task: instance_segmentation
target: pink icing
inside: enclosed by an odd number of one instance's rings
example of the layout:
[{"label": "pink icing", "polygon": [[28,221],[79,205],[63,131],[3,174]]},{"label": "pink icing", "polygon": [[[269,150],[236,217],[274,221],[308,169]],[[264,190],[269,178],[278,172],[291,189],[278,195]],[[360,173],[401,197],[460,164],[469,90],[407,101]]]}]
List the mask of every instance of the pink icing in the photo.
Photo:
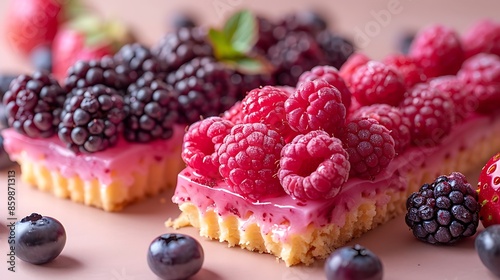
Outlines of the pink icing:
[{"label": "pink icing", "polygon": [[229,191],[222,180],[214,182],[207,182],[188,167],[179,174],[176,190],[173,199],[174,203],[192,202],[202,211],[213,210],[221,216],[233,214],[247,219],[240,227],[244,228],[248,223],[257,223],[264,233],[272,232],[274,238],[280,239],[285,238],[292,233],[299,233],[307,229],[310,224],[320,226],[332,223],[343,226],[345,222],[345,215],[348,210],[359,205],[365,201],[371,201],[377,194],[377,205],[384,205],[388,203],[389,197],[378,195],[390,188],[401,190],[406,189],[408,184],[408,173],[417,170],[427,170],[432,174],[436,173],[443,161],[448,158],[454,158],[460,151],[470,148],[482,139],[491,135],[500,133],[500,116],[480,116],[476,115],[465,122],[455,126],[453,130],[443,141],[439,146],[429,147],[413,147],[396,157],[387,168],[372,181],[362,180],[355,178],[349,180],[343,187],[340,193],[332,199],[324,201],[300,201],[289,196],[285,195],[256,202],[250,201],[239,195]]},{"label": "pink icing", "polygon": [[46,139],[34,139],[18,133],[12,128],[6,129],[1,132],[4,138],[4,147],[12,160],[18,160],[23,152],[32,160],[39,163],[43,163],[48,169],[57,171],[63,176],[67,178],[77,176],[87,181],[96,179],[105,187],[118,178],[124,185],[128,185],[133,181],[132,174],[135,172],[142,172],[155,161],[160,161],[166,156],[170,156],[174,155],[180,159],[180,148],[185,130],[185,126],[177,125],[174,129],[173,136],[166,140],[158,140],[148,143],[133,143],[120,139],[117,145],[100,152],[89,154],[76,154],[66,148],[57,136]]}]

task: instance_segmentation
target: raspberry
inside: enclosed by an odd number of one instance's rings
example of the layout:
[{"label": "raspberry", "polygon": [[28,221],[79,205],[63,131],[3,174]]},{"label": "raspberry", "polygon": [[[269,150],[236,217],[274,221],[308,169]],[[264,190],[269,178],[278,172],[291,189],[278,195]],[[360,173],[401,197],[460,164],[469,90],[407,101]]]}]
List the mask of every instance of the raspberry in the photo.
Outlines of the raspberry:
[{"label": "raspberry", "polygon": [[296,136],[291,143],[285,145],[281,153],[280,165],[278,177],[285,191],[293,197],[302,200],[314,200],[329,199],[337,195],[348,178],[350,167],[347,153],[342,146],[342,142],[338,139],[330,136],[324,131],[316,130],[303,135]]},{"label": "raspberry", "polygon": [[233,106],[224,112],[222,118],[228,120],[234,124],[237,124],[242,123],[243,117],[242,109],[243,105],[242,105],[241,101],[237,101]]},{"label": "raspberry", "polygon": [[413,58],[404,55],[398,54],[385,57],[382,62],[387,65],[394,67],[401,75],[403,78],[406,88],[410,88],[414,86],[414,85],[418,83],[425,82],[427,78],[422,69],[416,63]]},{"label": "raspberry", "polygon": [[369,118],[356,118],[349,121],[346,125],[340,136],[345,148],[349,155],[349,160],[351,167],[349,176],[369,179],[373,179],[378,174],[385,168],[386,168],[395,156],[395,143],[388,129],[378,123],[375,119]]},{"label": "raspberry", "polygon": [[67,147],[74,152],[91,153],[101,151],[116,144],[124,128],[123,121],[128,113],[128,108],[125,104],[122,95],[112,88],[107,87],[103,85],[96,85],[94,86],[75,90],[73,94],[66,99],[61,116],[61,122],[58,128],[58,135],[62,142],[67,144]]},{"label": "raspberry", "polygon": [[340,91],[342,98],[342,102],[347,109],[349,109],[351,102],[351,92],[347,87],[344,81],[335,67],[329,66],[317,66],[312,69],[303,73],[299,78],[299,84],[305,81],[312,81],[318,79],[322,79],[326,81],[335,87]]},{"label": "raspberry", "polygon": [[484,19],[478,21],[472,26],[467,30],[462,39],[466,57],[467,58],[471,57],[479,53],[488,53],[495,54],[500,56],[500,23],[489,19]]},{"label": "raspberry", "polygon": [[315,130],[323,130],[333,135],[337,130],[345,125],[346,109],[341,100],[341,94],[336,88],[325,81],[321,80],[307,81],[303,82],[291,96],[286,100],[285,105],[286,118],[291,128],[303,134]]},{"label": "raspberry", "polygon": [[422,185],[418,192],[412,193],[408,198],[406,203],[407,213],[405,217],[405,221],[412,231],[415,237],[419,240],[433,244],[449,244],[454,243],[464,238],[473,236],[476,232],[479,221],[480,204],[478,202],[478,196],[475,190],[467,181],[464,175],[458,172],[454,172],[447,176],[442,175],[436,178],[434,182]]},{"label": "raspberry", "polygon": [[467,93],[467,95],[474,97],[477,112],[488,113],[498,110],[498,104],[500,104],[500,57],[492,54],[478,54],[466,60],[463,65],[462,68],[457,75],[458,79],[464,84],[464,89]]},{"label": "raspberry", "polygon": [[272,86],[266,86],[262,88],[257,88],[249,92],[246,97],[242,101],[242,107],[243,123],[263,123],[280,134],[285,139],[293,138],[296,134],[290,127],[287,122],[286,119],[284,104],[288,97],[288,94],[279,88]]},{"label": "raspberry", "polygon": [[405,117],[399,108],[384,104],[374,104],[374,105],[362,107],[350,115],[348,119],[369,118],[375,119],[375,120],[388,129],[395,142],[395,152],[399,154],[403,152],[409,145],[411,140],[410,128],[411,124],[407,117]]},{"label": "raspberry", "polygon": [[52,136],[56,133],[62,107],[65,99],[66,93],[55,79],[50,74],[43,72],[35,72],[32,76],[26,75],[20,75],[11,81],[9,89],[3,97],[3,103],[5,106],[5,116],[8,120],[8,124],[18,132],[33,138],[47,138]]},{"label": "raspberry", "polygon": [[464,60],[465,55],[459,36],[453,29],[440,25],[434,25],[423,29],[417,34],[410,47],[409,54],[422,68],[425,75],[429,78],[445,75],[451,75],[456,74]]},{"label": "raspberry", "polygon": [[413,144],[419,146],[434,146],[439,144],[444,136],[446,136],[450,131],[454,122],[455,111],[452,100],[448,96],[438,89],[430,86],[429,84],[419,84],[410,90],[401,104],[400,108],[405,116],[410,120],[411,125],[410,129]]},{"label": "raspberry", "polygon": [[275,131],[260,123],[253,123],[249,124],[239,124],[234,126],[217,150],[220,166],[218,170],[232,191],[252,200],[258,200],[283,194],[284,192],[276,175],[278,170],[279,164],[280,154],[284,144],[282,137]]},{"label": "raspberry", "polygon": [[474,96],[469,94],[465,89],[464,91],[464,85],[461,80],[457,79],[457,77],[453,75],[448,75],[435,78],[429,81],[430,86],[438,89],[451,98],[453,102],[455,109],[455,123],[461,122],[466,119],[467,115],[475,110],[477,106]]},{"label": "raspberry", "polygon": [[355,52],[357,53],[352,54],[347,60],[339,69],[339,74],[344,80],[347,86],[349,87],[351,83],[351,78],[355,70],[359,67],[369,62],[370,58],[364,54],[359,52]]},{"label": "raspberry", "polygon": [[184,137],[183,146],[181,156],[185,163],[201,175],[211,178],[221,178],[218,170],[219,166],[217,151],[218,147],[222,144],[225,136],[228,135],[233,125],[232,123],[219,117],[210,117],[203,120],[193,123],[189,128]]},{"label": "raspberry", "polygon": [[351,79],[350,89],[353,96],[363,105],[369,105],[379,103],[383,103],[395,106],[402,100],[406,90],[402,77],[395,69],[377,61],[371,61],[355,69]]}]

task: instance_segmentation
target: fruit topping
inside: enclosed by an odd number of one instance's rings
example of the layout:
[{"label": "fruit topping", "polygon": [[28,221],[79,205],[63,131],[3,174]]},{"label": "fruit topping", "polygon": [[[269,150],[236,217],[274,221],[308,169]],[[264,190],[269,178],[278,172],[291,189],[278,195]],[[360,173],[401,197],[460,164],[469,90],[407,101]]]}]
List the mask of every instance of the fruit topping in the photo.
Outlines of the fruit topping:
[{"label": "fruit topping", "polygon": [[433,244],[450,244],[467,237],[473,236],[476,232],[479,221],[479,212],[481,207],[478,201],[478,196],[475,190],[467,181],[463,174],[456,172],[452,172],[448,177],[443,175],[436,178],[435,182],[423,184],[418,192],[414,192],[408,197],[406,205],[407,212],[405,217],[405,221],[412,231],[414,236],[419,240]]},{"label": "fruit topping", "polygon": [[169,21],[172,28],[176,29],[187,28],[192,28],[197,26],[197,23],[195,18],[192,14],[184,12],[178,12],[169,17],[171,21]]},{"label": "fruit topping", "polygon": [[432,87],[428,84],[418,84],[408,92],[399,107],[403,113],[404,116],[408,118],[411,124],[410,130],[413,144],[417,146],[437,146],[441,141],[450,131],[455,121],[455,110],[453,102],[451,98],[436,87]]},{"label": "fruit topping", "polygon": [[147,256],[148,267],[160,278],[164,280],[176,280],[187,279],[196,274],[202,267],[204,260],[204,252],[200,243],[195,239],[187,235],[176,233],[167,233],[155,238],[151,243],[148,249]]},{"label": "fruit topping", "polygon": [[376,175],[380,173],[392,160],[395,156],[395,142],[388,129],[374,119],[361,117],[360,118],[350,119],[346,126],[340,134],[340,138],[345,148],[349,155],[349,160],[351,167],[350,172],[350,176],[368,179],[372,179]]},{"label": "fruit topping", "polygon": [[495,224],[500,224],[500,178],[500,153],[498,153],[489,159],[489,160],[482,169],[480,175],[477,188],[478,196],[478,200],[481,205],[480,218],[481,222],[484,227],[488,227]]},{"label": "fruit topping", "polygon": [[352,42],[346,38],[327,29],[322,31],[316,35],[316,39],[320,47],[325,55],[325,61],[321,64],[329,65],[338,69],[341,67],[354,52],[355,48]]},{"label": "fruit topping", "polygon": [[230,121],[217,117],[209,117],[191,125],[184,136],[183,145],[181,156],[185,163],[201,175],[211,178],[220,178],[219,170],[219,160],[217,152],[218,148],[223,142],[225,136],[229,134],[233,125]]},{"label": "fruit topping", "polygon": [[116,71],[120,74],[128,75],[128,82],[134,82],[146,72],[157,73],[163,72],[166,68],[165,64],[151,53],[150,49],[139,43],[125,44],[114,56],[114,60],[116,61]]},{"label": "fruit topping", "polygon": [[411,125],[407,117],[405,117],[399,108],[384,104],[373,104],[373,105],[361,107],[350,115],[348,119],[369,118],[374,119],[389,130],[391,135],[395,142],[395,146],[394,146],[396,154],[402,153],[409,145],[411,140],[410,127]]},{"label": "fruit topping", "polygon": [[467,95],[473,97],[473,104],[478,112],[483,113],[489,113],[498,110],[498,104],[500,104],[500,57],[492,54],[487,54],[481,53],[470,58],[465,61],[457,75],[457,77],[464,85],[464,89]]},{"label": "fruit topping", "polygon": [[331,134],[334,134],[345,125],[346,109],[342,101],[341,93],[333,86],[324,80],[320,79],[312,81],[306,81],[300,84],[295,92],[286,100],[285,105],[286,118],[291,128],[303,134],[316,130],[323,130]]},{"label": "fruit topping", "polygon": [[45,45],[41,45],[32,50],[31,54],[30,55],[30,61],[32,64],[35,70],[40,71],[52,72],[52,50],[50,46]]},{"label": "fruit topping", "polygon": [[423,71],[413,58],[400,54],[396,54],[385,57],[382,62],[385,64],[394,68],[399,72],[403,79],[405,85],[408,89],[412,87],[417,83],[426,82],[427,78]]},{"label": "fruit topping", "polygon": [[197,57],[182,66],[177,70],[169,74],[166,80],[168,84],[172,85],[179,95],[177,101],[178,103],[179,123],[193,123],[204,117],[212,116],[216,116],[228,109],[238,100],[237,97],[236,87],[230,83],[230,71],[221,63],[210,57]]},{"label": "fruit topping", "polygon": [[280,154],[284,144],[283,138],[278,133],[262,123],[251,123],[249,124],[238,124],[233,127],[228,135],[224,139],[217,151],[220,165],[219,171],[231,190],[251,200],[258,200],[262,198],[283,194],[284,192],[276,175],[279,167]]},{"label": "fruit topping", "polygon": [[300,75],[298,84],[299,84],[305,81],[311,81],[319,79],[323,79],[324,80],[339,90],[342,98],[342,102],[348,110],[351,104],[351,99],[352,95],[350,91],[347,87],[342,77],[341,77],[337,68],[330,66],[316,66],[310,70],[305,72]]},{"label": "fruit topping", "polygon": [[381,261],[378,256],[368,249],[356,243],[354,246],[347,246],[336,249],[327,259],[325,262],[324,269],[327,280],[350,280],[354,279],[361,280],[379,280],[383,279],[383,266]]},{"label": "fruit topping", "polygon": [[377,61],[369,61],[369,62],[358,67],[352,74],[349,87],[353,95],[360,104],[364,105],[368,105],[380,103],[388,104],[393,106],[397,106],[403,98],[406,91],[405,85],[402,76],[395,69]]},{"label": "fruit topping", "polygon": [[462,39],[463,41],[463,46],[465,50],[466,58],[468,58],[480,53],[487,53],[494,54],[500,57],[500,22],[489,19],[484,19],[478,21],[472,26],[467,30]]},{"label": "fruit topping", "polygon": [[454,75],[448,75],[431,79],[429,82],[430,87],[433,87],[438,89],[452,100],[455,110],[455,122],[458,123],[466,119],[467,116],[476,109],[477,105],[476,99],[465,90],[463,82]]},{"label": "fruit topping", "polygon": [[492,225],[487,228],[478,234],[475,239],[475,248],[478,255],[482,263],[494,274],[500,278],[500,225]]},{"label": "fruit topping", "polygon": [[54,218],[40,215],[36,213],[33,213],[17,222],[16,221],[15,230],[15,252],[17,257],[26,262],[34,264],[44,264],[50,262],[60,255],[66,243],[66,233],[62,224]]},{"label": "fruit topping", "polygon": [[177,105],[176,101],[177,96],[172,87],[161,80],[154,79],[154,74],[148,72],[135,83],[128,87],[128,93],[125,97],[125,101],[129,108],[129,113],[125,119],[124,128],[125,139],[132,142],[149,142],[156,139],[169,139],[173,134],[173,127],[178,118]]},{"label": "fruit topping", "polygon": [[430,78],[446,75],[452,75],[456,74],[465,58],[465,54],[463,48],[459,35],[452,29],[446,26],[436,24],[420,30],[420,31],[416,36],[410,47],[409,54],[422,68],[425,75]]},{"label": "fruit topping", "polygon": [[344,80],[347,86],[350,87],[352,75],[357,68],[363,65],[364,65],[370,61],[370,58],[368,57],[364,54],[360,52],[356,52],[348,58],[346,62],[339,69],[339,73],[340,75]]},{"label": "fruit topping", "polygon": [[11,83],[10,88],[3,97],[3,103],[6,107],[6,113],[9,125],[18,132],[33,138],[46,138],[55,134],[59,121],[62,105],[65,99],[66,93],[55,79],[51,75],[44,72],[35,72],[32,76],[28,75],[20,75]]},{"label": "fruit topping", "polygon": [[128,109],[125,105],[122,95],[114,89],[101,85],[97,85],[90,87],[76,90],[71,96],[67,98],[64,104],[64,108],[61,114],[61,121],[58,128],[58,136],[67,147],[74,152],[90,153],[100,151],[113,146],[117,143],[119,135],[123,132],[123,121],[128,113]]},{"label": "fruit topping", "polygon": [[331,136],[327,133],[320,130],[316,130],[303,135],[296,136],[291,143],[285,145],[281,153],[280,166],[278,173],[278,177],[285,191],[293,197],[302,200],[314,200],[329,199],[337,195],[348,178],[350,167],[347,153],[344,149],[340,140]]}]

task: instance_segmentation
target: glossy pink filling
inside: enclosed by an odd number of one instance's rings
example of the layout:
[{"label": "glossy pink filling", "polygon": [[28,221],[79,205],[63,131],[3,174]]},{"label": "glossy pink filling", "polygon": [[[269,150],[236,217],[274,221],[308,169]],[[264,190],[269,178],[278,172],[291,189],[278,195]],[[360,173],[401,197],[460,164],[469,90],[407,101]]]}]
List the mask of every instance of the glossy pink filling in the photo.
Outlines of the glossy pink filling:
[{"label": "glossy pink filling", "polygon": [[120,139],[117,145],[100,152],[89,154],[76,154],[66,148],[57,136],[46,139],[34,139],[18,133],[12,128],[1,131],[4,138],[4,146],[6,151],[12,160],[16,161],[20,158],[21,153],[25,153],[28,158],[34,162],[41,163],[50,170],[56,171],[66,178],[77,176],[86,181],[96,179],[105,187],[113,181],[120,180],[124,186],[130,185],[133,181],[132,175],[134,172],[145,173],[150,165],[160,161],[167,157],[177,157],[180,161],[180,147],[182,144],[185,126],[178,125],[174,127],[174,132],[172,137],[166,140],[158,140],[148,143],[133,143]]},{"label": "glossy pink filling", "polygon": [[191,202],[202,211],[212,210],[222,217],[233,214],[245,220],[242,228],[251,223],[258,223],[263,233],[272,232],[273,236],[279,240],[285,238],[290,234],[303,232],[309,225],[322,226],[333,223],[340,226],[344,225],[347,212],[366,201],[372,201],[376,199],[376,206],[384,205],[389,202],[389,197],[381,194],[388,189],[405,190],[408,185],[408,174],[414,172],[421,174],[425,171],[435,174],[441,164],[448,158],[455,159],[458,153],[475,145],[481,140],[494,134],[500,134],[500,116],[476,116],[456,126],[439,146],[429,147],[412,147],[396,157],[387,168],[372,181],[357,179],[349,179],[338,195],[331,199],[322,201],[300,201],[287,195],[271,198],[256,202],[248,200],[243,197],[228,190],[225,183],[221,180],[208,182],[198,175],[189,167],[184,169],[179,175],[176,189],[173,199],[174,203]]}]

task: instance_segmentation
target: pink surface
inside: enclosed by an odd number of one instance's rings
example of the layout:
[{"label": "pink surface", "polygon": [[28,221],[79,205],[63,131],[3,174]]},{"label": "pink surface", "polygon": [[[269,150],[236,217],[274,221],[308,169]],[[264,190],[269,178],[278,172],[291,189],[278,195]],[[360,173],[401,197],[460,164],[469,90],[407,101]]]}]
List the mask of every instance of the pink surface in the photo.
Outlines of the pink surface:
[{"label": "pink surface", "polygon": [[[108,213],[56,198],[17,182],[17,203],[16,215],[19,219],[33,212],[58,218],[66,228],[68,239],[62,255],[49,265],[35,266],[16,260],[16,273],[7,271],[7,192],[4,186],[0,193],[0,279],[71,279],[136,280],[159,279],[147,268],[146,253],[149,244],[156,236],[172,230],[163,226],[163,222],[170,217],[176,217],[180,211],[170,202],[171,191],[129,207],[120,213]],[[488,0],[474,1],[460,0],[430,1],[390,0],[352,1],[294,0],[290,1],[242,0],[176,1],[154,0],[111,0],[107,1],[87,0],[105,15],[121,18],[133,25],[139,32],[140,39],[147,43],[155,43],[167,29],[167,15],[179,10],[189,10],[200,17],[200,22],[212,24],[218,23],[230,12],[246,7],[273,16],[297,9],[308,7],[319,7],[326,13],[332,14],[334,24],[339,31],[356,37],[363,50],[375,59],[394,50],[395,35],[404,30],[413,30],[434,22],[439,22],[453,27],[462,32],[475,21],[483,17],[491,17],[499,21],[500,2]],[[404,222],[404,217],[397,218],[349,244],[359,243],[369,248],[379,255],[385,267],[385,279],[495,279],[481,263],[474,250],[472,238],[453,246],[433,246],[417,241],[408,230]],[[198,238],[205,249],[206,257],[203,269],[193,280],[274,279],[306,280],[323,279],[322,261],[311,267],[299,267],[287,268],[269,255],[262,255],[235,248],[228,248],[223,244]],[[5,40],[0,38],[0,71],[5,72],[31,71],[30,66],[8,48]],[[3,30],[7,0],[0,2],[0,36],[7,36],[9,31]],[[6,172],[1,172],[0,184],[7,186]],[[196,237],[197,233],[193,228],[179,230]],[[394,12],[387,14],[388,6],[398,4]],[[474,184],[477,174],[471,174],[468,179]],[[367,28],[373,28],[372,32],[366,32]]]}]

